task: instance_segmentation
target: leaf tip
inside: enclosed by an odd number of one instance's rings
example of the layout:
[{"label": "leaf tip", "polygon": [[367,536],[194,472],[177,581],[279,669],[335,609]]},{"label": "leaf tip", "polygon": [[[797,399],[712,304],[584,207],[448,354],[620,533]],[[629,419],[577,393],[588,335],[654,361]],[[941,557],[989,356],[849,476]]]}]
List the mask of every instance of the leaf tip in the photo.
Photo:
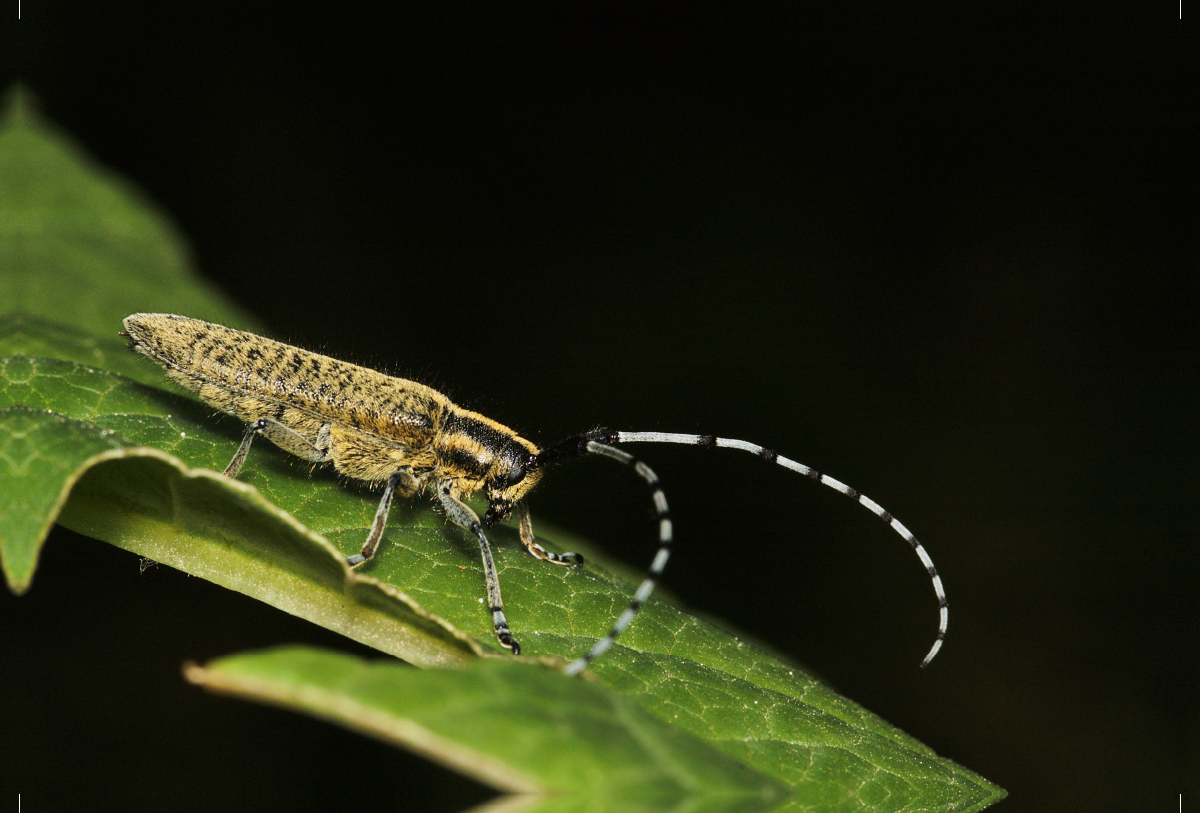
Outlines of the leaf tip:
[{"label": "leaf tip", "polygon": [[39,117],[39,103],[36,95],[21,82],[17,81],[4,90],[3,99],[0,103],[0,126],[6,127],[15,125],[26,126],[36,122]]}]

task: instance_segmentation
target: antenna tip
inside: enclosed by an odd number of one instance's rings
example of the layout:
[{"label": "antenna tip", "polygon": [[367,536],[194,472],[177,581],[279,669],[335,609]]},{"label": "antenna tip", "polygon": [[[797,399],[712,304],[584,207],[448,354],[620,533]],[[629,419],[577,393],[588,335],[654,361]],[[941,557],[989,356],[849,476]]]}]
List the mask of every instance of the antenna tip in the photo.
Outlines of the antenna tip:
[{"label": "antenna tip", "polygon": [[923,669],[928,666],[940,650],[943,642],[943,638],[940,634],[929,652],[921,663],[919,667]]}]

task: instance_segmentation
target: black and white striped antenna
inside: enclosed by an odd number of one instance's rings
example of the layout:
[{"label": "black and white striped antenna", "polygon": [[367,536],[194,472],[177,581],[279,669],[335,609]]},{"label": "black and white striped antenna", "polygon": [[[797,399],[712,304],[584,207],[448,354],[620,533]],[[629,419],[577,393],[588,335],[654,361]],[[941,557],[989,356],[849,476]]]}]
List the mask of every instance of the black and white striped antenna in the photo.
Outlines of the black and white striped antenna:
[{"label": "black and white striped antenna", "polygon": [[930,577],[939,605],[939,625],[935,641],[920,666],[926,668],[940,650],[948,628],[948,605],[941,579],[926,549],[906,527],[874,501],[841,482],[759,445],[740,440],[705,435],[652,432],[618,432],[602,428],[567,439],[537,455],[533,465],[539,467],[554,465],[585,455],[601,455],[631,466],[650,488],[659,526],[659,549],[633,599],[605,637],[597,641],[587,653],[569,664],[564,670],[569,675],[576,674],[609,649],[620,634],[627,629],[654,589],[670,556],[673,539],[673,531],[668,505],[657,475],[643,462],[616,446],[625,443],[670,443],[706,447],[732,448],[748,452],[815,480],[853,499],[884,521],[914,549]]}]

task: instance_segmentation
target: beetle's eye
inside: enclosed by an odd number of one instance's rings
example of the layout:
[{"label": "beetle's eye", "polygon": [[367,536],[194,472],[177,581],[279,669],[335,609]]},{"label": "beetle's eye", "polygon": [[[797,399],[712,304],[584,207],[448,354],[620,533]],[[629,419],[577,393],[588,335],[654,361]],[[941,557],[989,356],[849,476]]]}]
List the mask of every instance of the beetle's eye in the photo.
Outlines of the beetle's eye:
[{"label": "beetle's eye", "polygon": [[521,482],[526,477],[526,471],[524,466],[515,466],[508,470],[506,481],[506,487],[511,487]]}]

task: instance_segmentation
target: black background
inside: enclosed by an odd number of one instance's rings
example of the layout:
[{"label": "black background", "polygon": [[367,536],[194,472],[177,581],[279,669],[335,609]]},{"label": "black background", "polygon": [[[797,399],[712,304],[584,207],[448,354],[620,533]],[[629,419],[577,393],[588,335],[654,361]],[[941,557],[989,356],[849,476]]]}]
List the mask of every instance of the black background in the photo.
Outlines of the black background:
[{"label": "black background", "polygon": [[[904,542],[844,498],[748,455],[669,446],[634,447],[665,480],[679,541],[665,584],[693,608],[723,619],[821,673],[846,695],[1011,792],[1000,810],[1171,810],[1197,790],[1198,734],[1196,465],[1197,80],[1194,40],[1169,3],[1111,18],[928,4],[858,4],[783,14],[702,7],[383,11],[369,6],[28,2],[1,22],[5,85],[22,78],[49,117],[168,210],[191,241],[198,268],[285,340],[421,380],[544,443],[589,427],[713,433],[759,442],[852,484],[891,510],[924,541],[945,578],[952,616],[946,647],[928,671],[916,667],[933,637],[936,609],[927,578]],[[448,812],[488,798],[487,789],[332,726],[201,693],[178,677],[181,662],[301,639],[355,650],[353,645],[241,596],[159,566],[141,574],[132,555],[56,530],[29,595],[3,598],[1,806],[21,792],[24,809],[274,809],[379,804]],[[618,468],[596,463],[556,471],[531,500],[536,515],[593,538],[630,563],[649,562],[654,538],[641,485]]]}]

